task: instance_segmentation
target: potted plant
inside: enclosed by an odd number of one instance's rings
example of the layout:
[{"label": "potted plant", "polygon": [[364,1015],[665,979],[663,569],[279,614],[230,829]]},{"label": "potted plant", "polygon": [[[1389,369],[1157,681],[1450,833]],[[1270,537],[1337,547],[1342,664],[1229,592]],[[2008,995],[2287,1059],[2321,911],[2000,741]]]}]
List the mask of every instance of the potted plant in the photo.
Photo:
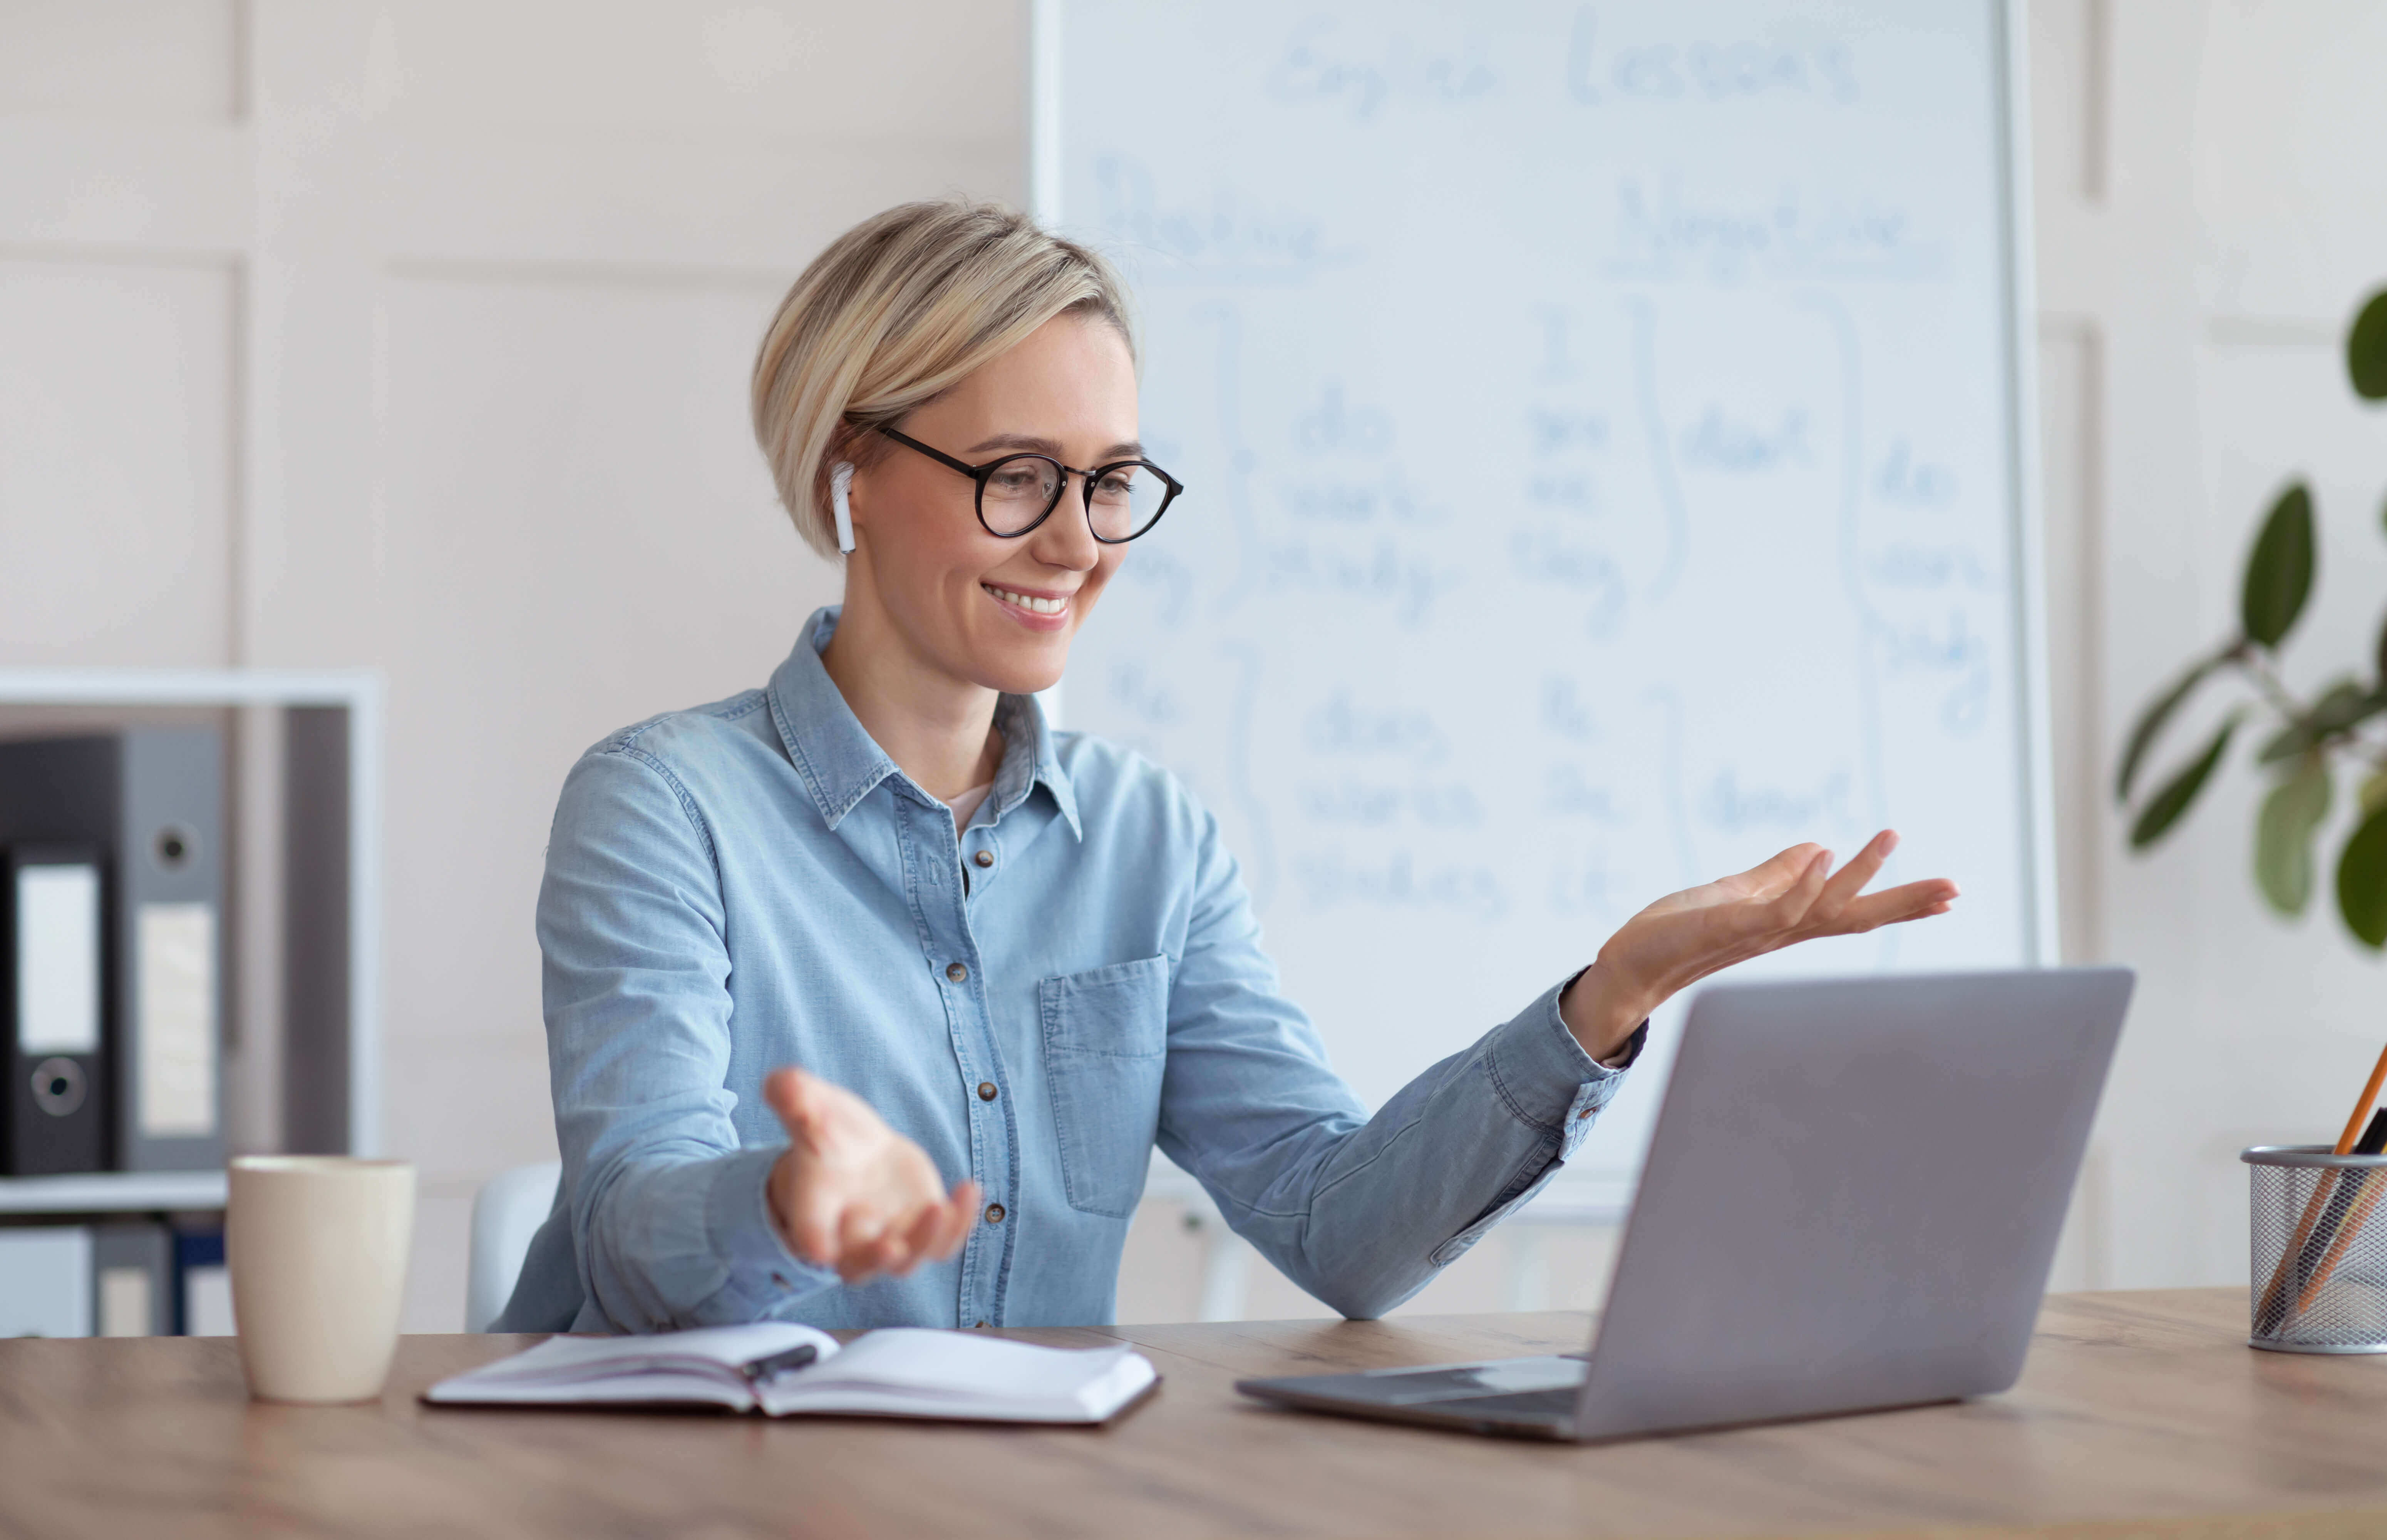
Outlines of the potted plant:
[{"label": "potted plant", "polygon": [[[2249,690],[2249,699],[2229,713],[2206,742],[2141,802],[2128,837],[2134,852],[2150,848],[2176,827],[2209,782],[2250,715],[2269,718],[2254,761],[2273,780],[2254,821],[2254,865],[2257,887],[2270,905],[2285,915],[2299,916],[2309,904],[2317,877],[2315,843],[2336,794],[2339,766],[2351,765],[2362,815],[2336,856],[2334,883],[2338,910],[2352,935],[2374,951],[2387,946],[2387,735],[2374,720],[2387,715],[2387,622],[2383,624],[2371,657],[2305,699],[2285,686],[2278,667],[2280,648],[2301,616],[2312,587],[2318,554],[2312,495],[2301,479],[2280,492],[2266,513],[2245,564],[2237,635],[2195,661],[2143,710],[2123,748],[2115,788],[2117,802],[2128,806],[2140,774],[2166,724],[2205,684],[2232,676]],[[2345,361],[2355,393],[2367,402],[2387,401],[2387,288],[2362,305],[2346,336]]]}]

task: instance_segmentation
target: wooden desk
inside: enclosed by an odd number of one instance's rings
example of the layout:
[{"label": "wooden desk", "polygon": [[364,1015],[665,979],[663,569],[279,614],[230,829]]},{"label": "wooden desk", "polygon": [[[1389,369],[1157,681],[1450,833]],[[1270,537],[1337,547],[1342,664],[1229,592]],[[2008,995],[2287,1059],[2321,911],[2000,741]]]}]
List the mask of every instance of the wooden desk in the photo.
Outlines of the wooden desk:
[{"label": "wooden desk", "polygon": [[1389,1323],[1256,1323],[1017,1333],[1036,1341],[1084,1344],[1114,1335],[1140,1343],[1167,1378],[1157,1396],[1109,1431],[1017,1430],[719,1416],[426,1408],[413,1398],[431,1381],[529,1343],[533,1338],[409,1337],[381,1404],[309,1409],[248,1403],[229,1340],[0,1341],[0,1535],[770,1535],[1305,1536],[1901,1534],[2056,1534],[2078,1540],[2181,1534],[2208,1540],[2387,1534],[2387,1358],[2290,1357],[2247,1350],[2242,1291],[2202,1290],[2052,1297],[2022,1385],[2010,1395],[1961,1406],[1593,1447],[1530,1444],[1272,1411],[1233,1395],[1234,1377],[1575,1349],[1585,1340],[1585,1318],[1572,1314],[1425,1319]]}]

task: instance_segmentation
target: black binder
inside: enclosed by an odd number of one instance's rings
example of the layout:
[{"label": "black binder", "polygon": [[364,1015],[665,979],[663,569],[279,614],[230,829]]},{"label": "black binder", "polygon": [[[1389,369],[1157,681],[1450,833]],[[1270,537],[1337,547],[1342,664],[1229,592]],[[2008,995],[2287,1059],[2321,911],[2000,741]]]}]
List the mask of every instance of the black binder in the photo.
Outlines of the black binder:
[{"label": "black binder", "polygon": [[0,1172],[19,1177],[103,1170],[107,1165],[108,1082],[104,1050],[109,991],[106,884],[100,854],[91,848],[18,844],[0,855],[0,1000],[4,1000],[6,1097],[0,1097]]},{"label": "black binder", "polygon": [[105,1086],[94,1086],[107,1132],[102,1165],[128,1170],[212,1169],[223,1161],[220,1045],[223,993],[223,742],[215,727],[143,726],[104,734],[0,741],[0,846],[71,845],[101,852],[107,899]]}]

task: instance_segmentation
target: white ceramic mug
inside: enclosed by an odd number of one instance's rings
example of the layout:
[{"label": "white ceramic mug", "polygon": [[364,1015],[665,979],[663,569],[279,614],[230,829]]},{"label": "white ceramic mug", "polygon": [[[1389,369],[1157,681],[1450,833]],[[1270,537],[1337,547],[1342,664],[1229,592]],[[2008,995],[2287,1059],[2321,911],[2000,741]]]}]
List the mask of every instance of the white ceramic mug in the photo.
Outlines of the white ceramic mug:
[{"label": "white ceramic mug", "polygon": [[226,1242],[239,1348],[251,1394],[261,1400],[338,1404],[371,1399],[380,1395],[394,1354],[413,1219],[416,1173],[409,1162],[332,1156],[240,1156],[230,1163]]}]

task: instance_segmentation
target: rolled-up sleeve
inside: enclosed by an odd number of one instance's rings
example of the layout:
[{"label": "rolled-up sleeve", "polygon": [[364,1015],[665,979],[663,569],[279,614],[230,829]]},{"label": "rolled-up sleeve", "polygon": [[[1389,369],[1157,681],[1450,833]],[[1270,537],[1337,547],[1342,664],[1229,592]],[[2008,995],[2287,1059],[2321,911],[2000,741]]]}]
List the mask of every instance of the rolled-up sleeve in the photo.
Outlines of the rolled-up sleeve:
[{"label": "rolled-up sleeve", "polygon": [[1237,868],[1205,814],[1184,947],[1171,978],[1168,1049],[1159,1136],[1162,1150],[1203,1182],[1230,1225],[1305,1290],[1348,1317],[1377,1317],[1408,1298],[1549,1180],[1582,1142],[1622,1083],[1624,1072],[1595,1062],[1568,1031],[1558,1011],[1563,983],[1553,985],[1517,1015],[1419,1076],[1370,1117],[1328,1063],[1314,1027],[1280,991]]},{"label": "rolled-up sleeve", "polygon": [[832,1271],[805,1263],[788,1250],[769,1217],[766,1180],[783,1145],[742,1147],[731,1119],[729,959],[721,891],[710,835],[677,781],[633,746],[610,746],[585,756],[567,778],[553,827],[537,914],[552,1090],[569,1223],[584,1296],[601,1320],[584,1309],[580,1324],[633,1332],[746,1321],[776,1316],[838,1281]]}]

